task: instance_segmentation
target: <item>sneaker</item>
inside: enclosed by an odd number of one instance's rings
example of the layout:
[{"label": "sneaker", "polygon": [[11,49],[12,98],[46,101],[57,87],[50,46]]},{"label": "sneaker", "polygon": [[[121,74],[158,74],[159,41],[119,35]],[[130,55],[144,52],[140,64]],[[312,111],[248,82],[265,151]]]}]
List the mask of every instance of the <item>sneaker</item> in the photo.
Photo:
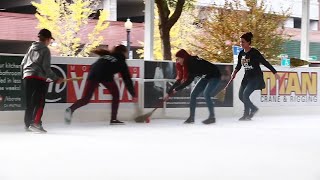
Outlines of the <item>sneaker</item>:
[{"label": "sneaker", "polygon": [[217,122],[214,120],[217,120],[213,117],[211,117],[201,122],[204,124],[211,124]]},{"label": "sneaker", "polygon": [[110,125],[124,125],[125,123],[121,121],[117,120],[111,120],[110,123]]},{"label": "sneaker", "polygon": [[251,120],[252,119],[248,116],[250,115],[245,115],[245,114],[240,118],[238,119],[241,121]]},{"label": "sneaker", "polygon": [[65,111],[65,116],[64,120],[65,118],[65,123],[68,124],[70,124],[72,119],[72,112],[70,108],[67,108]]},{"label": "sneaker", "polygon": [[193,124],[194,122],[194,118],[189,117],[184,123],[185,124]]},{"label": "sneaker", "polygon": [[24,128],[26,132],[33,132],[28,128],[30,127],[25,126]]},{"label": "sneaker", "polygon": [[248,118],[250,118],[250,119],[257,113],[259,109],[257,107],[256,109],[252,109],[249,115],[248,114]]},{"label": "sneaker", "polygon": [[43,127],[42,125],[35,124],[31,124],[28,129],[33,132],[46,133],[47,132]]}]

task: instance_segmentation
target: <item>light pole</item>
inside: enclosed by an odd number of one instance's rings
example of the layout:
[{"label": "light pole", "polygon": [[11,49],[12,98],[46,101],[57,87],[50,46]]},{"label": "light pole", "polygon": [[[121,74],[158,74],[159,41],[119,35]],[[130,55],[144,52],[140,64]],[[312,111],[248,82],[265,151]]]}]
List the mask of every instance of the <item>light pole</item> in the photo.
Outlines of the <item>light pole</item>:
[{"label": "light pole", "polygon": [[129,18],[128,18],[124,25],[127,32],[127,44],[128,54],[128,58],[132,58],[130,56],[130,33],[133,25]]}]

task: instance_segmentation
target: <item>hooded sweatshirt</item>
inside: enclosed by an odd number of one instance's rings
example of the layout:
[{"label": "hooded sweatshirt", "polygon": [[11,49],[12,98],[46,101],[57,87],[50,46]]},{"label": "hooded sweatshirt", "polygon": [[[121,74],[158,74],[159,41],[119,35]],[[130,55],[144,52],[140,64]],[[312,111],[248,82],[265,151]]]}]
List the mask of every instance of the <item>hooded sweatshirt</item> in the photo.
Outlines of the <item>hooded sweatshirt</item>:
[{"label": "hooded sweatshirt", "polygon": [[23,79],[27,77],[31,77],[39,79],[45,80],[49,78],[55,81],[56,80],[60,78],[51,70],[51,54],[49,48],[42,42],[33,42],[27,53],[24,57],[21,64],[23,76]]},{"label": "hooded sweatshirt", "polygon": [[94,80],[100,82],[104,82],[102,81],[109,82],[114,81],[114,74],[119,73],[120,73],[127,88],[130,93],[134,98],[136,96],[132,80],[131,79],[131,75],[129,71],[128,65],[126,63],[126,58],[123,54],[119,53],[111,53],[113,54],[101,56],[96,62],[91,65],[90,70],[88,77],[88,80]]}]

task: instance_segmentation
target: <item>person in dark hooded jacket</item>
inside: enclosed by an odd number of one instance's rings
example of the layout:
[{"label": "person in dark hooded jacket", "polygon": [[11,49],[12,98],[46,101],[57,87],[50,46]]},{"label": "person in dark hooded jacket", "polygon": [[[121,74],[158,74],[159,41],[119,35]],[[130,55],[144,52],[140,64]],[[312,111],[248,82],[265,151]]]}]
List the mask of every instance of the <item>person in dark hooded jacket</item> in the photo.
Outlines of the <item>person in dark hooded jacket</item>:
[{"label": "person in dark hooded jacket", "polygon": [[128,67],[126,63],[127,49],[124,45],[118,45],[110,52],[107,50],[101,49],[97,49],[92,52],[100,56],[98,60],[91,65],[88,77],[86,81],[85,89],[82,98],[78,100],[72,105],[66,109],[65,116],[65,122],[69,124],[71,123],[72,115],[75,110],[89,103],[91,99],[95,89],[101,84],[107,88],[112,96],[112,108],[110,124],[125,124],[117,119],[117,116],[119,104],[119,90],[114,79],[114,74],[120,73],[127,88],[134,99],[136,95],[131,77]]},{"label": "person in dark hooded jacket", "polygon": [[217,66],[197,56],[192,56],[187,52],[183,48],[176,53],[177,61],[176,65],[177,75],[176,81],[173,85],[168,91],[168,93],[164,100],[167,100],[171,94],[175,94],[178,91],[183,89],[189,85],[193,81],[195,77],[201,77],[199,81],[196,84],[191,93],[190,98],[190,115],[188,119],[183,123],[189,124],[194,123],[196,104],[196,98],[202,93],[203,93],[209,112],[209,116],[206,120],[202,121],[204,124],[208,124],[215,123],[214,105],[211,99],[211,93],[215,91],[221,79],[221,75],[220,71]]},{"label": "person in dark hooded jacket", "polygon": [[43,128],[41,119],[43,111],[45,104],[45,97],[47,93],[48,84],[46,80],[49,78],[57,83],[62,83],[63,79],[57,76],[51,69],[51,57],[50,50],[47,46],[50,44],[52,39],[54,39],[51,32],[46,29],[41,29],[38,34],[39,41],[33,43],[24,57],[21,64],[21,67],[23,75],[23,81],[25,90],[26,100],[26,107],[24,120],[25,124],[25,130],[46,133],[44,132],[48,132]]}]

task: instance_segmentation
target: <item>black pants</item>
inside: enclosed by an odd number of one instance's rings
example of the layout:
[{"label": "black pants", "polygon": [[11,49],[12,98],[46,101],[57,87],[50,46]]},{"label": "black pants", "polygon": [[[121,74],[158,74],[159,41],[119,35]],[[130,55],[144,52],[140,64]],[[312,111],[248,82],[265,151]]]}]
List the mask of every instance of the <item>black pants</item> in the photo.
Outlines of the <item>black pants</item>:
[{"label": "black pants", "polygon": [[38,124],[42,124],[41,118],[43,113],[43,111],[45,104],[45,97],[47,92],[48,86],[48,85],[45,81],[36,79],[29,78],[23,80],[24,82],[25,91],[26,95],[26,107],[24,120],[26,128],[27,127],[28,127],[33,123]]}]

